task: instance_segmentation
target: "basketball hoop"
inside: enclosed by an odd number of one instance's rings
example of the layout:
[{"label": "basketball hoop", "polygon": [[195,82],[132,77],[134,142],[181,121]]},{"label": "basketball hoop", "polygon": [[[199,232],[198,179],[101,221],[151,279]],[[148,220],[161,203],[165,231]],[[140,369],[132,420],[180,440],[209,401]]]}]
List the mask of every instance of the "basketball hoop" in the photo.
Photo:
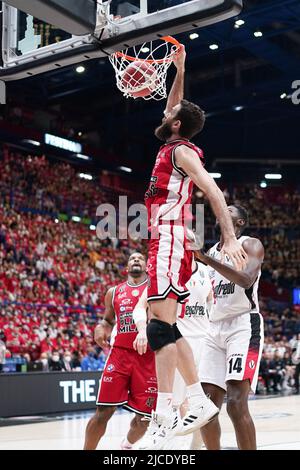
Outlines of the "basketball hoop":
[{"label": "basketball hoop", "polygon": [[109,59],[115,71],[117,84],[118,89],[122,92],[125,97],[136,98],[141,97],[146,100],[154,99],[158,101],[167,97],[166,84],[167,71],[181,47],[180,43],[174,38],[170,36],[161,37],[161,43],[155,47],[152,41],[112,54]]}]

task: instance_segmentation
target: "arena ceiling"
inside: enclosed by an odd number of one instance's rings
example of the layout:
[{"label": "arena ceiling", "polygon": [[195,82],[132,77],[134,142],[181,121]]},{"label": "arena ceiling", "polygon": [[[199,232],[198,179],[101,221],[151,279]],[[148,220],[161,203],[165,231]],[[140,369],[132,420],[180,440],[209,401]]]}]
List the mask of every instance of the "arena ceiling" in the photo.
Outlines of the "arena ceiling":
[{"label": "arena ceiling", "polygon": [[[245,0],[244,10],[239,17],[198,31],[199,37],[191,41],[188,32],[176,37],[185,44],[187,52],[186,98],[199,103],[207,112],[207,126],[197,142],[205,151],[208,167],[212,169],[217,167],[229,172],[233,162],[245,162],[241,169],[245,169],[248,161],[256,161],[252,169],[264,162],[264,168],[275,169],[266,160],[290,162],[287,171],[294,173],[295,167],[292,161],[299,159],[298,131],[299,127],[300,107],[292,103],[292,83],[300,78],[300,2],[296,0]],[[59,111],[77,132],[95,137],[99,144],[120,155],[120,161],[142,173],[150,172],[155,152],[159,145],[153,135],[153,130],[160,121],[164,107],[163,102],[146,102],[142,100],[126,100],[117,89],[112,68],[107,59],[97,59],[84,64],[86,69],[82,74],[76,73],[74,66],[50,72],[41,76],[8,84],[8,95],[35,108]],[[235,22],[242,19],[245,23],[237,28]],[[209,49],[211,44],[218,44],[218,50]],[[170,72],[169,81],[174,76],[174,72]]]}]

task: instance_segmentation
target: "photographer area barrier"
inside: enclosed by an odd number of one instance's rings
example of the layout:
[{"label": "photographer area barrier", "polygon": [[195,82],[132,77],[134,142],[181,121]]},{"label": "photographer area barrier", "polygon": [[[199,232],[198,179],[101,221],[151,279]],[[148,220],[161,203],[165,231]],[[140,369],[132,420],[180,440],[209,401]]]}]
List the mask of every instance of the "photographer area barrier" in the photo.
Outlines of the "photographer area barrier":
[{"label": "photographer area barrier", "polygon": [[98,385],[102,372],[36,372],[28,373],[0,374],[0,417],[24,416],[28,415],[85,410],[91,410],[95,408]]}]

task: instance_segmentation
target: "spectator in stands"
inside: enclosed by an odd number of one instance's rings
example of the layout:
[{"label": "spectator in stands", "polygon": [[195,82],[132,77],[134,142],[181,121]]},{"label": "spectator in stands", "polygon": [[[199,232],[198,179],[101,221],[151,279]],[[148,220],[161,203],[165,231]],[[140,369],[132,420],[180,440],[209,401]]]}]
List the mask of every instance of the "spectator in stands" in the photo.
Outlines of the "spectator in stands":
[{"label": "spectator in stands", "polygon": [[71,360],[71,364],[72,370],[78,371],[82,370],[81,368],[81,364],[80,355],[78,351],[73,351],[73,352]]},{"label": "spectator in stands", "polygon": [[64,370],[68,372],[72,371],[73,370],[72,365],[72,359],[71,352],[69,351],[65,351],[63,357],[62,361]]},{"label": "spectator in stands", "polygon": [[49,370],[49,361],[47,353],[41,353],[40,358],[36,361],[42,363],[43,372],[48,372]]},{"label": "spectator in stands", "polygon": [[95,347],[90,346],[87,351],[87,355],[83,358],[81,363],[81,367],[83,371],[98,371],[103,370],[103,360],[99,359],[95,349],[93,348]]},{"label": "spectator in stands", "polygon": [[64,370],[64,366],[61,359],[60,360],[59,352],[56,350],[54,350],[52,355],[50,359],[49,360],[49,371],[60,371]]},{"label": "spectator in stands", "polygon": [[[78,178],[78,170],[67,163],[54,163],[45,157],[27,156],[6,147],[0,157],[0,330],[6,331],[8,351],[13,357],[28,354],[33,362],[42,357],[45,364],[48,357],[61,355],[62,362],[50,359],[52,370],[65,369],[70,352],[72,356],[71,369],[81,370],[80,359],[84,357],[84,367],[102,368],[107,354],[100,351],[89,356],[87,351],[92,352],[92,329],[101,317],[104,309],[104,296],[107,286],[114,286],[122,280],[125,274],[126,261],[131,251],[145,252],[145,243],[139,239],[119,240],[115,238],[98,239],[94,230],[81,223],[58,219],[57,213],[64,213],[70,219],[72,215],[95,217],[97,206],[102,202],[117,202],[118,191],[101,188],[96,179],[89,181]],[[281,188],[263,190],[256,186],[244,185],[240,187],[222,189],[229,205],[233,200],[248,207],[255,226],[249,228],[250,235],[256,236],[258,232],[266,248],[266,259],[262,269],[261,298],[265,295],[266,299],[261,308],[265,321],[265,350],[267,357],[263,358],[261,370],[266,379],[268,390],[287,387],[293,382],[289,375],[295,371],[295,387],[299,390],[299,365],[290,364],[292,345],[288,342],[292,336],[300,333],[300,314],[289,302],[291,287],[300,285],[300,231],[295,221],[300,213],[300,194],[298,190],[289,191]],[[215,237],[214,219],[208,207],[205,211],[205,238],[212,243]],[[203,192],[196,191],[194,202],[203,202]],[[281,299],[285,294],[285,303],[268,302],[271,298]]]},{"label": "spectator in stands", "polygon": [[5,344],[6,338],[4,332],[0,330],[0,373],[2,372],[4,363],[5,363],[6,350],[6,346]]}]

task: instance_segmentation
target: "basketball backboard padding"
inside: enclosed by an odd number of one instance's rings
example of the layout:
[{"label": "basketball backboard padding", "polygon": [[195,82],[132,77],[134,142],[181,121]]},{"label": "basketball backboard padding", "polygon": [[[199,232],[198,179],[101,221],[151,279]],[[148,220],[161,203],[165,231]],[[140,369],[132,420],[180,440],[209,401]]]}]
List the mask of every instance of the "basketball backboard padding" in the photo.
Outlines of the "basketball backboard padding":
[{"label": "basketball backboard padding", "polygon": [[59,28],[74,35],[84,35],[93,33],[96,26],[97,1],[95,0],[40,0],[3,0],[8,4],[35,17]]}]

